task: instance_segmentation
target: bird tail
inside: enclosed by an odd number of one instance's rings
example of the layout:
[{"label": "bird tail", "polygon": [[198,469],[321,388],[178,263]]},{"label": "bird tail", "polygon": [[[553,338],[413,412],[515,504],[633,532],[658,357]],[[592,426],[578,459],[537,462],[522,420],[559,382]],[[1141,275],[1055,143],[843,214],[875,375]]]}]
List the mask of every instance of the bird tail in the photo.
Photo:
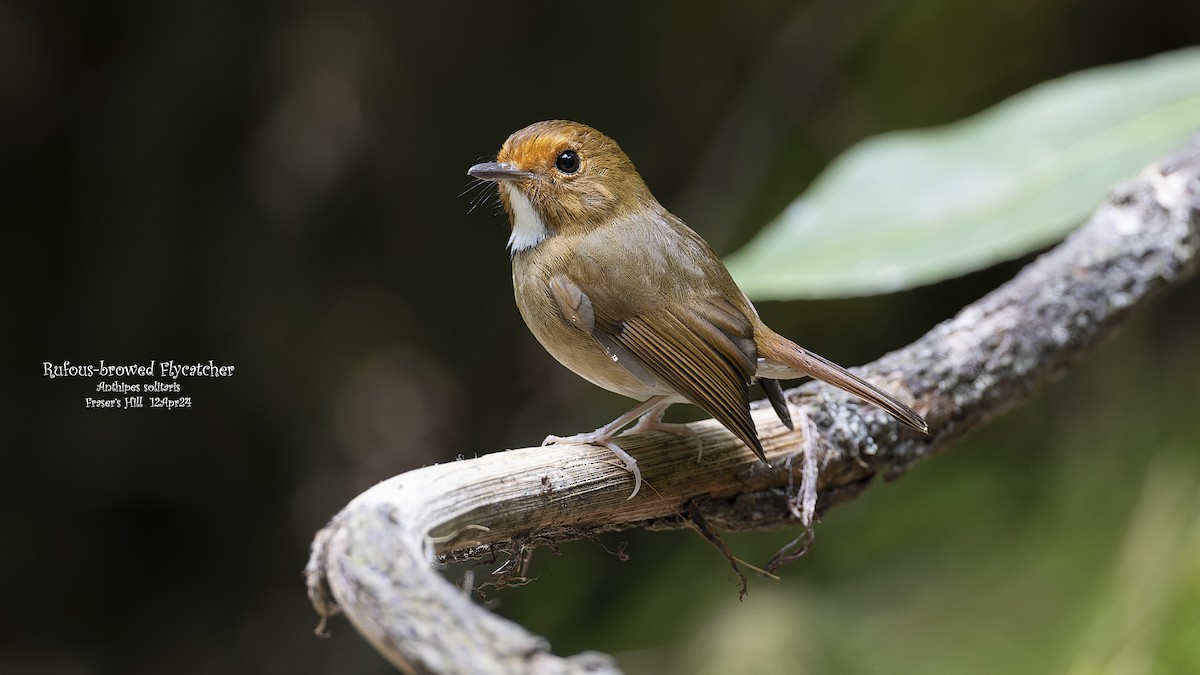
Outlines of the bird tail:
[{"label": "bird tail", "polygon": [[795,371],[800,375],[809,376],[833,385],[879,407],[904,424],[918,431],[928,434],[928,423],[917,413],[891,395],[835,363],[805,349],[767,328],[756,338],[759,356]]}]

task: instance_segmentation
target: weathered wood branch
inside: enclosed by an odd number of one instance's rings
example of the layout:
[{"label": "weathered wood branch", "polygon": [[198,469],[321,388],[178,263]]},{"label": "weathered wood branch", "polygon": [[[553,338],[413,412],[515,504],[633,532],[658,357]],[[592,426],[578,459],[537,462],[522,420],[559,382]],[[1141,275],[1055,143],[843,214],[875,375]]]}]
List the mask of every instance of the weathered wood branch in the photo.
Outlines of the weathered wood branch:
[{"label": "weathered wood branch", "polygon": [[478,606],[436,571],[435,561],[481,556],[493,545],[513,547],[565,540],[628,527],[680,527],[684,512],[698,513],[711,526],[729,530],[766,528],[796,523],[787,492],[802,474],[788,459],[805,450],[818,460],[818,508],[825,509],[860,492],[877,472],[892,478],[1014,406],[1062,374],[1104,340],[1140,306],[1197,273],[1200,238],[1200,139],[1115,189],[1086,224],[999,289],[971,305],[912,344],[858,370],[914,404],[932,425],[928,439],[901,431],[885,414],[826,386],[810,383],[788,393],[789,399],[807,423],[788,433],[767,407],[754,413],[772,468],[762,465],[714,421],[693,424],[705,451],[698,462],[694,442],[656,433],[626,439],[622,444],[639,462],[646,484],[634,500],[626,500],[633,480],[607,450],[588,446],[554,446],[519,449],[412,471],[377,484],[354,500],[316,535],[306,574],[310,598],[322,618],[341,612],[395,666],[414,673],[483,673],[618,672],[609,657],[591,652],[564,659],[552,654],[544,640]]}]

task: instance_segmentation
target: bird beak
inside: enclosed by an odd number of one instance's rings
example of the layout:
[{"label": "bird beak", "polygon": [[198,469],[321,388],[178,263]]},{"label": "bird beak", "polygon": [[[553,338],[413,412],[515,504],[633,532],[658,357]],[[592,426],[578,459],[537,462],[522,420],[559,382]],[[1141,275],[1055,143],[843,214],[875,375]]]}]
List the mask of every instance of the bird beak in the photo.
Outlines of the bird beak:
[{"label": "bird beak", "polygon": [[473,165],[467,172],[469,176],[478,179],[496,182],[505,181],[514,181],[533,178],[535,174],[517,168],[509,163],[501,162],[487,162]]}]

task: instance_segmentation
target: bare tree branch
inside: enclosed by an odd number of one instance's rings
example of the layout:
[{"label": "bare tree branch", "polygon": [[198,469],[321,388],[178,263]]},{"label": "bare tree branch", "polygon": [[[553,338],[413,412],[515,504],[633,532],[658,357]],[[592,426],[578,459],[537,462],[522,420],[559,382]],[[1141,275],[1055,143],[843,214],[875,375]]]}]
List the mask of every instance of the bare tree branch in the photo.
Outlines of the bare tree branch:
[{"label": "bare tree branch", "polygon": [[521,449],[415,470],[382,482],[356,498],[316,536],[307,572],[310,599],[323,618],[340,612],[395,666],[414,673],[483,673],[618,672],[609,657],[589,652],[564,659],[552,654],[544,640],[474,604],[435,570],[433,562],[484,556],[498,545],[508,551],[631,527],[681,527],[694,512],[709,526],[730,530],[766,528],[798,523],[791,485],[802,483],[804,462],[787,461],[801,452],[816,460],[819,510],[856,496],[877,472],[891,479],[1014,406],[1062,374],[1105,339],[1137,308],[1196,274],[1200,231],[1200,139],[1116,189],[1086,224],[999,289],[971,305],[912,344],[859,370],[911,402],[932,424],[928,439],[905,433],[883,413],[829,387],[811,382],[787,394],[808,421],[790,433],[776,421],[768,405],[754,413],[772,469],[761,464],[713,420],[692,424],[705,449],[698,462],[695,442],[657,433],[628,438],[622,446],[638,459],[647,486],[630,501],[631,477],[605,448],[567,445]]}]

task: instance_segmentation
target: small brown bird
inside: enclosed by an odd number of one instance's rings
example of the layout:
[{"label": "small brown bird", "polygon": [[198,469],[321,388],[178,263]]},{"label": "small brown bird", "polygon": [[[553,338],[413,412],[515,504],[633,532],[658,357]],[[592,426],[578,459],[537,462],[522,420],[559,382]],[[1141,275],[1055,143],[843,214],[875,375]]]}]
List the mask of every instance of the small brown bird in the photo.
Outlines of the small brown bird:
[{"label": "small brown bird", "polygon": [[758,379],[783,424],[793,426],[779,380],[810,376],[836,386],[878,406],[909,427],[927,433],[927,422],[899,400],[841,367],[797,345],[768,328],[707,242],[657,202],[629,159],[612,139],[587,126],[567,120],[537,122],[510,135],[494,161],[474,165],[467,173],[476,179],[495,182],[512,227],[509,239],[516,303],[530,330],[549,353],[572,371],[598,386],[642,402],[632,410],[593,432],[564,437],[548,436],[543,444],[570,442],[604,445],[622,459],[635,478],[634,497],[642,481],[635,460],[611,440],[634,419],[641,418],[626,434],[656,429],[686,435],[685,427],[660,422],[670,404],[689,401],[709,413],[767,462],[749,411],[748,386]]}]

